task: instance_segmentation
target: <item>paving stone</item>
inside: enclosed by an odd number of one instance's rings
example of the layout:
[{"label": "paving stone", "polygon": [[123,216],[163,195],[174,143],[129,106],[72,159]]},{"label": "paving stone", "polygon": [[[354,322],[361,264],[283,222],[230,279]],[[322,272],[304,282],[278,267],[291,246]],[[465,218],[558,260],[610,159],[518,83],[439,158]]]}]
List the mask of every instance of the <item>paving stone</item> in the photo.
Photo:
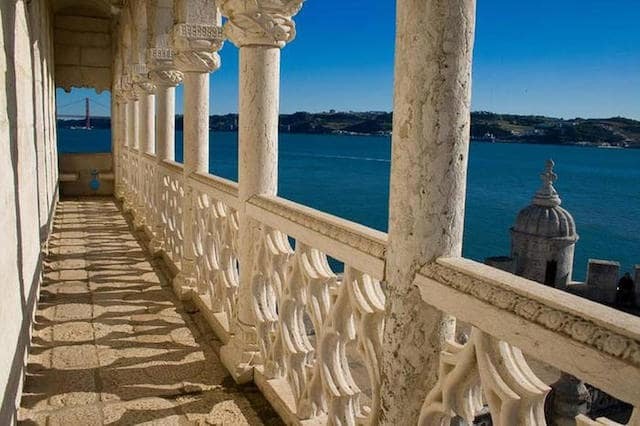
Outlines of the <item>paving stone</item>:
[{"label": "paving stone", "polygon": [[59,344],[76,343],[83,343],[94,344],[94,330],[91,322],[77,321],[67,322],[53,325],[53,341]]},{"label": "paving stone", "polygon": [[55,315],[55,321],[62,321],[91,320],[93,317],[93,306],[88,303],[64,303],[56,306]]},{"label": "paving stone", "polygon": [[52,368],[62,370],[69,369],[94,368],[99,366],[97,350],[94,344],[81,344],[77,345],[64,346],[58,345],[54,347],[51,360]]},{"label": "paving stone", "polygon": [[19,417],[26,424],[49,425],[139,424],[174,425],[224,424],[233,425],[281,424],[275,413],[257,390],[246,395],[233,382],[209,344],[214,338],[212,333],[198,329],[196,320],[206,326],[202,319],[193,319],[175,297],[157,259],[151,262],[111,200],[96,198],[89,201],[61,201],[57,212],[34,329]]}]

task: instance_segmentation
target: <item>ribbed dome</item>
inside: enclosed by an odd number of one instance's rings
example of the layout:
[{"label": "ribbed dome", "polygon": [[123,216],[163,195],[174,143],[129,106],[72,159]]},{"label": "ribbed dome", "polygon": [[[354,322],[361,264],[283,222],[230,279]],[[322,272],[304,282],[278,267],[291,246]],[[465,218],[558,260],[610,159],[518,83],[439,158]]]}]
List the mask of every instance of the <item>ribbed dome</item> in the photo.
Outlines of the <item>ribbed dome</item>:
[{"label": "ribbed dome", "polygon": [[568,211],[559,206],[550,207],[533,204],[519,211],[513,230],[520,232],[544,237],[557,238],[576,237],[576,229],[574,219]]},{"label": "ribbed dome", "polygon": [[557,179],[557,175],[553,171],[554,164],[552,160],[547,160],[545,172],[540,175],[543,182],[542,186],[537,192],[533,199],[532,204],[520,211],[513,227],[513,231],[519,232],[542,237],[555,238],[577,238],[576,228],[574,219],[568,211],[560,207],[561,200],[557,192],[553,186],[553,182]]}]

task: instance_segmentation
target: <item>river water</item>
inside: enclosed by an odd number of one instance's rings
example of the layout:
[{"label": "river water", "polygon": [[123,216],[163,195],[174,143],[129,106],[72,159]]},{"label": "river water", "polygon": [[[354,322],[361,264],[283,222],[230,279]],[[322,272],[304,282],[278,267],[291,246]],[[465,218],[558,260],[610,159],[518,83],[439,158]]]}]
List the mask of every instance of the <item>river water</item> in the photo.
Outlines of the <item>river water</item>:
[{"label": "river water", "polygon": [[[540,185],[539,175],[546,159],[551,158],[556,162],[556,172],[559,176],[556,187],[563,201],[562,205],[573,214],[580,238],[576,248],[574,279],[584,280],[588,258],[594,258],[620,261],[624,272],[640,261],[640,150],[603,149],[572,146],[488,143],[473,142],[470,149],[464,246],[464,256],[481,261],[485,257],[509,253],[509,231],[519,210],[527,205]],[[390,162],[390,138],[373,136],[281,134],[279,151],[279,196],[385,231],[388,217],[388,193]],[[211,132],[210,137],[210,168],[212,173],[237,181],[237,133]],[[103,152],[110,150],[110,132],[106,130],[72,130],[60,129],[58,133],[60,152]],[[177,132],[176,159],[182,161],[182,132]]]}]

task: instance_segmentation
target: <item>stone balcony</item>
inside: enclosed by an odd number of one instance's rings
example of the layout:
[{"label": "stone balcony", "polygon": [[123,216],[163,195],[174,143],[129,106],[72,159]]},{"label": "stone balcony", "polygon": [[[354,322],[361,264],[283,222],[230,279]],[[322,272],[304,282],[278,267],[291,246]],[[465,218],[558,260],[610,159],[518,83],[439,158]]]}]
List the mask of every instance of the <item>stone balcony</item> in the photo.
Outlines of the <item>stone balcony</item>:
[{"label": "stone balcony", "polygon": [[[295,38],[294,18],[303,1],[177,0],[18,0],[1,4],[0,101],[0,132],[6,173],[0,174],[1,230],[5,241],[0,269],[4,277],[0,305],[0,388],[3,396],[0,423],[85,424],[182,423],[348,425],[470,424],[480,416],[497,426],[558,424],[611,425],[614,420],[640,426],[640,319],[461,257],[468,149],[475,0],[398,1],[388,235],[278,197],[278,127],[280,50]],[[113,199],[59,200],[60,183],[74,174],[58,170],[54,98],[56,87],[89,87],[112,90],[112,165],[105,168],[114,187]],[[218,51],[226,40],[239,48],[238,183],[209,174],[209,78],[221,64]],[[574,397],[585,383],[629,408],[626,418],[589,419]],[[175,85],[184,85],[184,164],[175,163]],[[544,412],[549,386],[562,372],[569,385],[564,401],[556,392],[551,409]],[[99,52],[84,44],[99,38]]]}]

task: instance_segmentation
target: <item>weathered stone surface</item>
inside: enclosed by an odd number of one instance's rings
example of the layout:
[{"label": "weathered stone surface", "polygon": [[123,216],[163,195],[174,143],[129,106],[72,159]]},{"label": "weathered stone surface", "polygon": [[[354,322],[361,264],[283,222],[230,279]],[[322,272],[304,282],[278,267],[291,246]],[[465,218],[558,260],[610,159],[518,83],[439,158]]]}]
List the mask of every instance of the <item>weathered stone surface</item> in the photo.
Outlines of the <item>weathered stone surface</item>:
[{"label": "weathered stone surface", "polygon": [[[19,417],[21,421],[46,425],[138,424],[148,422],[158,424],[279,424],[280,420],[260,394],[250,388],[246,393],[235,386],[214,352],[214,338],[210,331],[198,328],[174,296],[167,280],[149,259],[129,230],[127,224],[113,202],[108,199],[61,202],[54,235],[57,244],[51,251],[37,317]],[[72,258],[66,259],[60,253],[67,245],[67,241],[79,248]]]}]

